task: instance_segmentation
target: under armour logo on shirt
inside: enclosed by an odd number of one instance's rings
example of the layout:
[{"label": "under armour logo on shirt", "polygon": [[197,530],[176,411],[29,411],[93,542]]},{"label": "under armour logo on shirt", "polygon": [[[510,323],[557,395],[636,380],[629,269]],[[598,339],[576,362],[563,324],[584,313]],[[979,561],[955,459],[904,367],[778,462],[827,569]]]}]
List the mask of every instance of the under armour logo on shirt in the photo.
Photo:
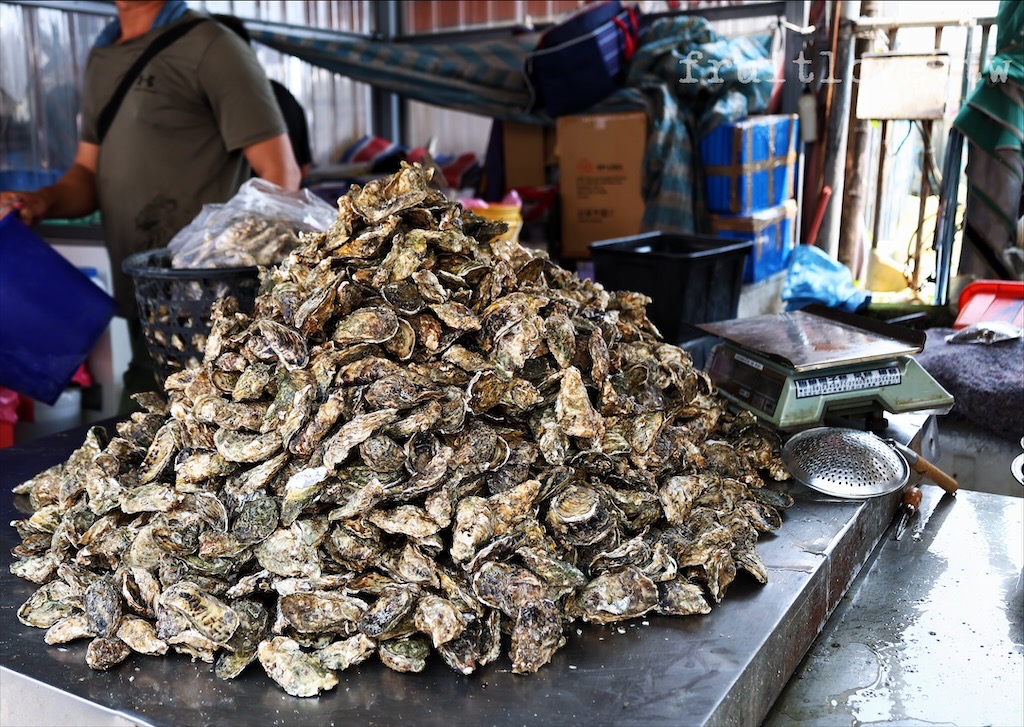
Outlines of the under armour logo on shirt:
[{"label": "under armour logo on shirt", "polygon": [[143,88],[153,88],[155,83],[155,77],[152,73],[148,75],[144,74],[140,74],[135,83],[136,87]]}]

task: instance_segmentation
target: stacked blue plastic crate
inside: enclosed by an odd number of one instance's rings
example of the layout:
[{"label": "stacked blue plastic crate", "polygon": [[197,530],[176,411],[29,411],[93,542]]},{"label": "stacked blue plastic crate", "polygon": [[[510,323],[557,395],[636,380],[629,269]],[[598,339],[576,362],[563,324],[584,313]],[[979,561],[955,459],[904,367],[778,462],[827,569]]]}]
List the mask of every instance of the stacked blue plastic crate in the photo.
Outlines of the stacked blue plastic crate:
[{"label": "stacked blue plastic crate", "polygon": [[793,249],[797,206],[793,198],[798,136],[798,119],[796,115],[765,115],[751,117],[739,122],[720,125],[701,141],[700,148],[708,209],[711,213],[711,230],[717,237],[753,241],[754,245],[745,265],[744,282],[757,282],[785,269]]}]

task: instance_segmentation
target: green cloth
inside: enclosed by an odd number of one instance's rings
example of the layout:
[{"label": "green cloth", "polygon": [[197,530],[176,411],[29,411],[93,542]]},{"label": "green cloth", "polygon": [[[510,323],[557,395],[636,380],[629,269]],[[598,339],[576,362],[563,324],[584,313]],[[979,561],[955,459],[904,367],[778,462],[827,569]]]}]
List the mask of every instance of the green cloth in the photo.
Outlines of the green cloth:
[{"label": "green cloth", "polygon": [[1003,86],[1014,83],[1018,89],[1024,84],[1024,3],[1019,0],[1001,0],[997,17],[996,52],[983,74],[983,78],[959,112],[954,123],[962,133],[982,150],[994,156],[998,150],[1013,150],[1020,153],[1024,150],[1024,107]]},{"label": "green cloth", "polygon": [[[968,194],[965,224],[973,245],[986,248],[991,256],[1002,259],[1006,251],[1014,245],[1024,177],[1024,4],[1019,0],[1002,0],[997,16],[996,51],[981,80],[957,115],[954,124],[968,141],[970,153],[966,173]],[[1000,273],[971,245],[965,244],[961,251],[960,272],[983,278],[1001,277]]]},{"label": "green cloth", "polygon": [[[251,173],[242,148],[287,132],[268,80],[253,51],[231,31],[216,22],[203,22],[158,54],[144,69],[124,100],[99,152],[97,187],[102,221],[114,279],[114,294],[124,315],[131,320],[136,314],[133,286],[121,269],[122,260],[135,252],[162,247],[200,212],[204,204],[227,202]],[[178,21],[131,40],[91,50],[85,76],[82,141],[97,144],[97,119],[124,74],[153,39],[171,28],[200,16],[190,10]]]}]

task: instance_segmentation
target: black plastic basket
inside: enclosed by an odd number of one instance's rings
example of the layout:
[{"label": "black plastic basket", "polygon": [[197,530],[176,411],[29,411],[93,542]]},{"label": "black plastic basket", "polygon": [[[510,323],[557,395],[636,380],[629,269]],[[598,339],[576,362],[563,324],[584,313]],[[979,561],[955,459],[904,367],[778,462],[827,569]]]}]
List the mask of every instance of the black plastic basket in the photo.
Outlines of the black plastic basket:
[{"label": "black plastic basket", "polygon": [[257,266],[222,268],[176,269],[171,267],[171,255],[167,247],[132,255],[123,262],[122,270],[133,279],[139,316],[146,338],[148,351],[161,381],[176,371],[198,365],[202,361],[206,339],[211,329],[211,306],[219,298],[229,295],[237,298],[241,312],[248,313],[252,311],[260,283]]},{"label": "black plastic basket", "polygon": [[657,232],[650,232],[638,235],[596,242],[589,246],[594,267],[594,279],[610,290],[641,292],[650,296],[653,302],[648,306],[648,316],[669,343],[680,343],[706,334],[692,325],[736,318],[746,258],[753,246],[753,241],[736,241],[701,235],[679,235]]}]

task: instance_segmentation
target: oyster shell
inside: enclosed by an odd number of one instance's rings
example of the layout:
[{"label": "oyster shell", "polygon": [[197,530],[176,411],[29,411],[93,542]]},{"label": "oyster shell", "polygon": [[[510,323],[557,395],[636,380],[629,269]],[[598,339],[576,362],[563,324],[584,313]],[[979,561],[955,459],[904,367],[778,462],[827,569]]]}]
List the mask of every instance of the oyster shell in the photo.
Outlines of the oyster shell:
[{"label": "oyster shell", "polygon": [[421,672],[425,667],[430,648],[429,644],[425,639],[419,636],[412,636],[405,638],[382,642],[378,648],[378,654],[382,663],[395,671],[402,672]]},{"label": "oyster shell", "polygon": [[259,660],[267,674],[290,695],[300,697],[315,696],[323,691],[333,689],[337,684],[337,677],[322,665],[316,657],[303,652],[299,644],[293,639],[278,636],[259,643],[257,652]]}]

